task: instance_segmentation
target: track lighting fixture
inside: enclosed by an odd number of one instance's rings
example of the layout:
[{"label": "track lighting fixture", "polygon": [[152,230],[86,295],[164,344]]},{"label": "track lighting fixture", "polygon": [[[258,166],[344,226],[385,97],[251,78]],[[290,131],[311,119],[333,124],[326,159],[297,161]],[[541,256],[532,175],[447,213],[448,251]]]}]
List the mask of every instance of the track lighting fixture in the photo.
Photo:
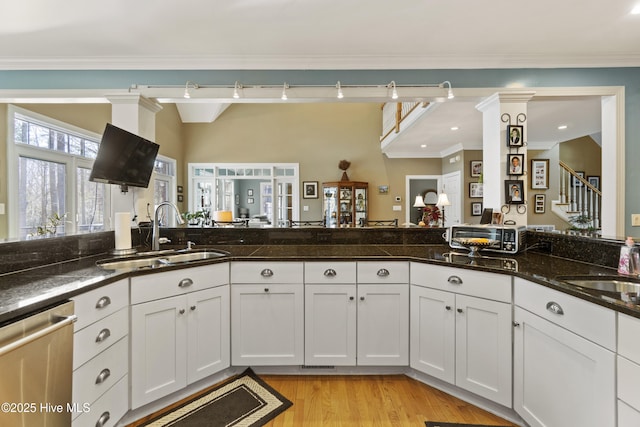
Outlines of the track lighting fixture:
[{"label": "track lighting fixture", "polygon": [[239,99],[240,97],[239,90],[242,89],[242,86],[237,80],[234,85],[233,98],[235,99]]},{"label": "track lighting fixture", "polygon": [[392,89],[391,96],[392,99],[398,99],[398,94],[396,89],[396,85],[395,81],[391,81],[387,86],[387,88],[391,88]]},{"label": "track lighting fixture", "polygon": [[196,84],[189,81],[187,81],[185,86],[184,97],[184,98],[188,99],[191,98],[190,89],[190,88],[197,89],[200,87]]},{"label": "track lighting fixture", "polygon": [[340,81],[338,81],[336,86],[337,90],[337,97],[338,99],[342,99],[344,98],[344,94],[343,94]]},{"label": "track lighting fixture", "polygon": [[445,85],[448,85],[447,99],[453,99],[454,97],[453,91],[451,85],[452,84],[448,81],[444,81],[441,85],[441,87],[445,88]]},{"label": "track lighting fixture", "polygon": [[286,100],[288,99],[286,91],[288,87],[287,83],[285,82],[283,85],[283,89],[281,97],[282,100]]}]

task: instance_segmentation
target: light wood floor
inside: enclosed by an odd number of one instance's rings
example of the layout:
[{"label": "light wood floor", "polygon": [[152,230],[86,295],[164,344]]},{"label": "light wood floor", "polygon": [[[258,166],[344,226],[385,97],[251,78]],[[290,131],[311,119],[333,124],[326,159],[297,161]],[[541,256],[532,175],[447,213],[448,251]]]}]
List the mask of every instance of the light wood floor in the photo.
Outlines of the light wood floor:
[{"label": "light wood floor", "polygon": [[289,400],[293,401],[293,406],[266,425],[270,427],[295,426],[313,427],[354,426],[424,426],[425,421],[440,421],[507,426],[515,425],[481,409],[471,405],[404,375],[383,375],[343,376],[316,375],[312,376],[262,375],[260,377]]},{"label": "light wood floor", "polygon": [[[308,376],[290,375],[259,375],[263,380],[292,402],[294,405],[265,425],[269,427],[361,427],[378,426],[425,427],[425,421],[453,422],[515,427],[512,423],[404,375],[367,375],[363,376],[321,375]],[[128,426],[137,426],[157,415],[153,414]]]}]

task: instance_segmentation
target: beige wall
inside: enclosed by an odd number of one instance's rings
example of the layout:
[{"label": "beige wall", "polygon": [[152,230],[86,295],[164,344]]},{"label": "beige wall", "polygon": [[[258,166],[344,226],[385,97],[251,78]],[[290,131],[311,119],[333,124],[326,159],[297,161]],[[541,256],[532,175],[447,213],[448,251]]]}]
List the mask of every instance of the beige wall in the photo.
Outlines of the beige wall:
[{"label": "beige wall", "polygon": [[[441,174],[441,159],[389,159],[380,152],[381,109],[379,104],[336,103],[332,104],[236,104],[229,107],[215,122],[208,124],[185,124],[185,162],[209,162],[224,163],[247,162],[265,162],[300,163],[300,181],[318,181],[321,187],[322,182],[340,180],[342,173],[338,166],[339,161],[345,159],[352,163],[347,173],[352,181],[369,181],[370,199],[369,217],[373,219],[397,219],[402,223],[405,217],[405,176],[415,174]],[[320,219],[322,214],[321,199],[301,199],[301,205],[310,207],[308,212],[301,211],[301,219]],[[401,196],[403,211],[392,211],[395,196]],[[389,194],[378,194],[379,185],[389,185]]]}]

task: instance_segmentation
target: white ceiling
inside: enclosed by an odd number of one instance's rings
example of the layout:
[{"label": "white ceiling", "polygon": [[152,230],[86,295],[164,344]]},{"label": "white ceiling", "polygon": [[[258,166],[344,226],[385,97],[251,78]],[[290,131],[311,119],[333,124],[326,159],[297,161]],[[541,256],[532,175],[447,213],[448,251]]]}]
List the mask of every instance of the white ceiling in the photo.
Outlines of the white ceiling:
[{"label": "white ceiling", "polygon": [[[12,0],[0,4],[0,69],[356,69],[407,69],[640,66],[640,15],[629,14],[640,0],[585,1],[581,0],[540,0],[527,2],[510,0],[347,0],[121,0],[99,1],[75,0]],[[481,113],[474,108],[481,99],[456,97],[455,101],[440,104],[393,145],[393,151],[419,156],[441,155],[453,146],[481,148]],[[597,99],[554,101],[530,101],[528,115],[528,142],[532,146],[600,132],[600,105]],[[180,108],[185,116],[217,117],[224,107],[202,105],[202,110],[193,105]],[[564,123],[570,127],[559,137],[557,126]],[[451,132],[451,126],[459,126],[459,131]]]}]

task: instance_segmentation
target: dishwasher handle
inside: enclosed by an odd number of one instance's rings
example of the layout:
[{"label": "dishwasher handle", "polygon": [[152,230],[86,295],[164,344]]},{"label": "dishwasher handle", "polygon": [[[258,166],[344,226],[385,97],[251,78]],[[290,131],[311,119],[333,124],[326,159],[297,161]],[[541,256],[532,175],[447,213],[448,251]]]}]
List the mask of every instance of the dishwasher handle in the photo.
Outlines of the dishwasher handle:
[{"label": "dishwasher handle", "polygon": [[0,348],[0,357],[14,350],[30,343],[38,339],[54,332],[66,326],[73,324],[77,319],[77,315],[69,315],[71,316],[60,317],[61,320],[55,323],[45,327],[27,336],[18,339]]}]

